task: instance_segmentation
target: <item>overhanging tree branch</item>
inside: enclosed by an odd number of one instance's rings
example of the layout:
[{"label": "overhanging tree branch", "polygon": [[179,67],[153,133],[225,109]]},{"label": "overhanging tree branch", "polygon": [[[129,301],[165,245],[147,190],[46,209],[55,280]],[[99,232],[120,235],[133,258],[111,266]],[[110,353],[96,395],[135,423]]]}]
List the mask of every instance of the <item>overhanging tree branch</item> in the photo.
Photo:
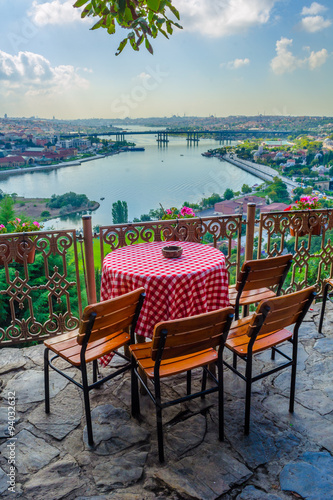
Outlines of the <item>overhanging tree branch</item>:
[{"label": "overhanging tree branch", "polygon": [[77,0],[73,6],[77,8],[84,7],[81,16],[82,18],[89,17],[98,17],[99,19],[91,29],[105,28],[110,35],[115,34],[117,25],[128,30],[128,35],[120,43],[117,50],[116,55],[120,54],[129,41],[133,50],[138,51],[143,41],[146,48],[153,55],[153,48],[148,38],[156,38],[159,33],[163,34],[167,39],[173,32],[174,27],[182,29],[180,25],[169,18],[170,12],[179,20],[179,13],[172,3],[172,0],[104,0]]}]

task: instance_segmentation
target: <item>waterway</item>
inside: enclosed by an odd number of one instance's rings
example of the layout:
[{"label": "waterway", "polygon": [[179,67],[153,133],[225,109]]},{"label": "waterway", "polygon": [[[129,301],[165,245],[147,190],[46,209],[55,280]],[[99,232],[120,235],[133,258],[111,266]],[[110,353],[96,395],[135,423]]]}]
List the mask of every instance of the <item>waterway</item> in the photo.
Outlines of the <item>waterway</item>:
[{"label": "waterway", "polygon": [[[219,147],[219,143],[213,139],[201,139],[198,145],[187,146],[186,137],[171,137],[168,146],[158,146],[154,135],[127,136],[127,140],[145,148],[144,152],[126,152],[73,166],[47,171],[33,172],[1,179],[0,188],[6,193],[16,193],[20,196],[31,197],[49,197],[53,194],[59,195],[69,191],[86,194],[88,198],[100,202],[100,207],[92,213],[92,226],[112,224],[112,203],[118,200],[124,200],[128,203],[129,220],[148,212],[152,208],[159,208],[160,202],[165,209],[173,206],[180,207],[184,201],[195,203],[215,192],[221,194],[228,188],[238,192],[244,183],[250,185],[263,182],[253,175],[227,162],[214,158],[203,157],[201,153],[211,148]],[[68,217],[53,219],[45,225],[45,229],[55,229],[82,228],[81,215],[73,215]],[[137,126],[134,130],[147,130],[146,128]]]}]

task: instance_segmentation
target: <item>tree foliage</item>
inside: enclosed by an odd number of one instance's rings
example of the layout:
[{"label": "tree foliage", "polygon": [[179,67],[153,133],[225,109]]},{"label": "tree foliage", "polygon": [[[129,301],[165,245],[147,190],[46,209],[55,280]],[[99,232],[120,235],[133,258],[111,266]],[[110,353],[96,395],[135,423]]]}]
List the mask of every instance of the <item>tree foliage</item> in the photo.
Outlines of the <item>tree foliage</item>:
[{"label": "tree foliage", "polygon": [[127,223],[128,221],[128,209],[127,202],[118,200],[118,201],[112,204],[112,215],[113,223],[116,224]]},{"label": "tree foliage", "polygon": [[84,7],[80,17],[84,18],[90,16],[99,19],[91,29],[94,30],[100,28],[106,29],[108,34],[113,35],[116,31],[116,25],[129,31],[128,35],[120,43],[117,50],[116,55],[120,54],[129,41],[133,50],[138,51],[143,41],[146,48],[153,55],[153,49],[148,38],[156,38],[159,33],[163,34],[167,39],[173,32],[174,26],[182,28],[178,23],[169,18],[170,12],[179,20],[179,13],[172,3],[172,0],[77,0],[73,6],[78,8]]}]

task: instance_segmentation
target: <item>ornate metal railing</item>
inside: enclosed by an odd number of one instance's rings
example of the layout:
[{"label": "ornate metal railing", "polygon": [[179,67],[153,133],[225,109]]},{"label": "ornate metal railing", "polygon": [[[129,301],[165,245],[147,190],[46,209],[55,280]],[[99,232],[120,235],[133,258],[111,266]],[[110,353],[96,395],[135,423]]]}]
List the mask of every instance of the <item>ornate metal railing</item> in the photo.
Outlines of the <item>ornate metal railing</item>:
[{"label": "ornate metal railing", "polygon": [[111,251],[124,246],[140,243],[156,241],[187,241],[210,244],[216,248],[220,248],[224,252],[228,271],[235,269],[233,274],[238,273],[240,267],[242,219],[242,215],[229,215],[231,216],[194,218],[174,220],[170,220],[124,224],[108,226],[101,226],[99,234],[101,261],[107,251]]},{"label": "ornate metal railing", "polygon": [[[244,259],[273,257],[290,251],[294,256],[294,262],[286,282],[284,294],[314,284],[321,295],[323,278],[333,277],[333,209],[328,209],[300,212],[284,212],[264,213],[256,220],[256,204],[249,204],[246,218],[239,215],[147,222],[102,226],[95,239],[92,233],[91,216],[83,216],[83,237],[77,237],[75,230],[54,231],[30,233],[0,234],[0,346],[41,340],[77,328],[84,303],[93,303],[100,299],[96,289],[96,270],[100,267],[105,254],[120,247],[144,242],[184,240],[208,244],[221,249],[225,255],[231,283],[235,280]],[[94,245],[99,237],[100,262],[94,262]],[[80,288],[84,281],[83,295]],[[79,255],[79,243],[83,251]]]},{"label": "ornate metal railing", "polygon": [[259,235],[257,253],[257,259],[264,256],[271,257],[288,252],[293,253],[293,262],[292,269],[286,282],[285,293],[299,290],[309,285],[315,285],[319,296],[323,292],[323,279],[333,275],[333,248],[331,238],[333,239],[333,209],[322,209],[310,211],[297,211],[264,213],[260,215],[259,224]]},{"label": "ornate metal railing", "polygon": [[39,341],[77,327],[82,310],[81,290],[76,235],[74,230],[38,232],[4,234],[0,235],[0,304],[2,320],[0,326],[0,345],[26,342]]}]

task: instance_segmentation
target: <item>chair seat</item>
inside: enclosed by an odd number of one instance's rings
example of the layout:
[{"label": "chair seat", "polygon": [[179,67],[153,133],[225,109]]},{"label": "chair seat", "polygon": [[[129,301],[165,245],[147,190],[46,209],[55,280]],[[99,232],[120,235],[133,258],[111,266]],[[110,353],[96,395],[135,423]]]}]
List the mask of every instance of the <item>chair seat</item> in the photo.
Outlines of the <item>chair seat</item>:
[{"label": "chair seat", "polygon": [[[218,352],[212,348],[194,354],[163,360],[162,361],[160,367],[160,378],[161,378],[176,374],[206,365],[216,361],[218,357]],[[154,369],[155,361],[152,360],[151,355],[151,350],[152,342],[148,342],[141,344],[135,344],[130,346],[130,350],[134,357],[135,357],[140,368],[144,371],[148,378],[153,379],[154,377]]]},{"label": "chair seat", "polygon": [[[264,287],[265,288],[260,288],[251,290],[243,291],[240,300],[240,306],[253,304],[255,302],[260,302],[261,300],[265,300],[269,298],[275,297],[277,295],[273,291],[268,288]],[[229,298],[230,304],[234,306],[236,302],[237,292],[235,285],[229,286]]]},{"label": "chair seat", "polygon": [[[80,356],[82,345],[78,344],[77,340],[78,330],[74,330],[72,331],[44,341],[44,345],[74,366],[80,366],[81,363]],[[118,331],[88,344],[85,356],[86,363],[93,361],[123,346],[130,341],[130,337],[129,333],[122,331]]]},{"label": "chair seat", "polygon": [[331,286],[333,287],[333,278],[328,278],[324,280],[325,282],[326,283],[327,283]]},{"label": "chair seat", "polygon": [[[247,356],[249,342],[250,338],[247,334],[249,324],[252,318],[251,315],[234,322],[231,325],[228,338],[225,344],[226,347],[237,354],[241,357]],[[269,334],[258,335],[252,349],[252,353],[257,353],[265,350],[291,339],[294,334],[285,328]]]}]

